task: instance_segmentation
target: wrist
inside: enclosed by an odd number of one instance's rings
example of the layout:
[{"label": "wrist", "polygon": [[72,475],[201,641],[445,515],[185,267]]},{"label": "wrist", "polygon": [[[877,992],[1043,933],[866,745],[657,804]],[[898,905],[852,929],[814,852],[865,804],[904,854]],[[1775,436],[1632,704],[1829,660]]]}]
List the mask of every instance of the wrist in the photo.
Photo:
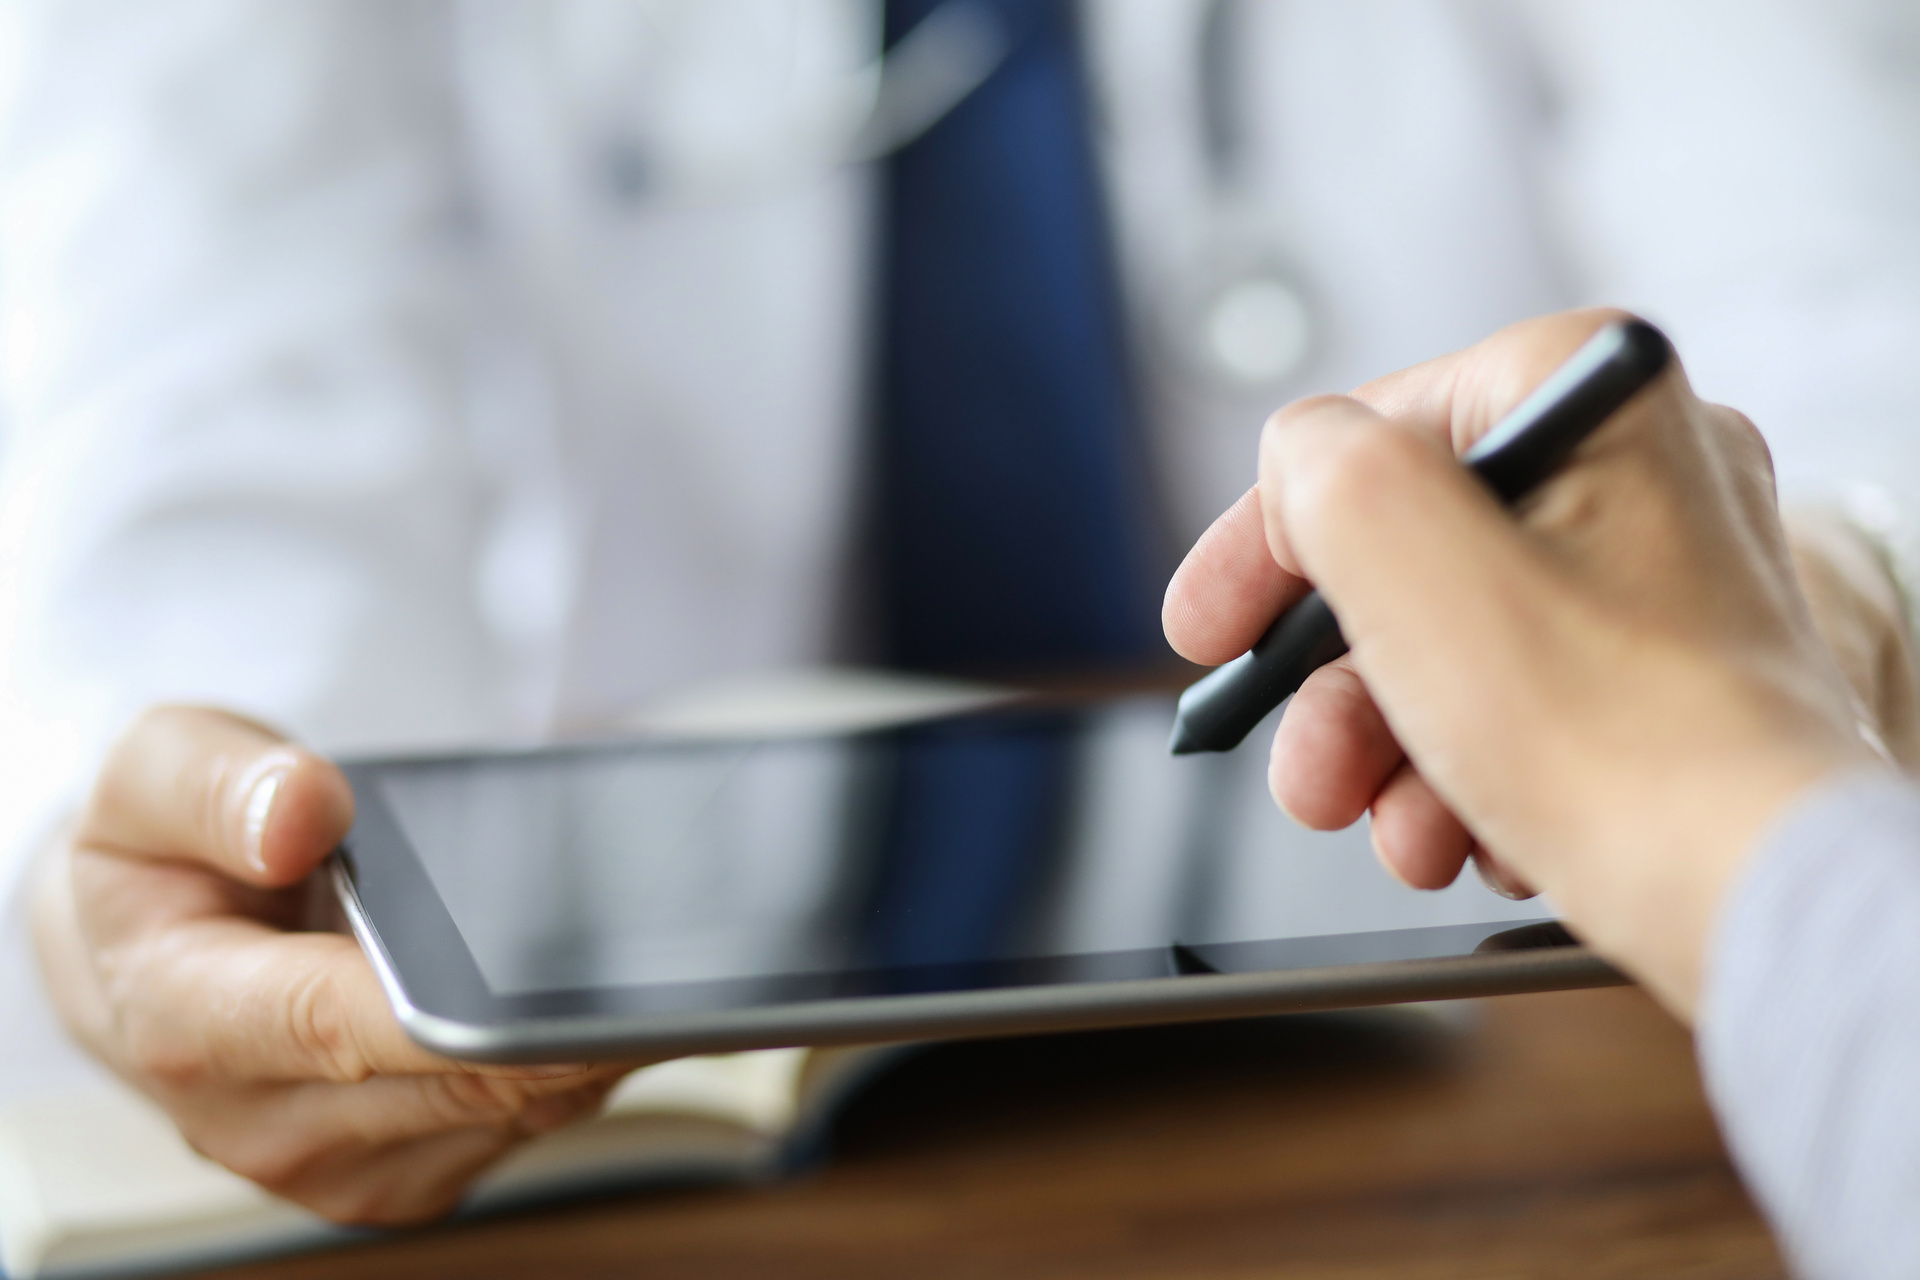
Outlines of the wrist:
[{"label": "wrist", "polygon": [[1809,799],[1851,779],[1891,774],[1887,763],[1863,747],[1844,745],[1824,752],[1788,749],[1723,757],[1723,766],[1708,772],[1692,769],[1664,804],[1627,813],[1607,839],[1609,848],[1566,860],[1547,889],[1578,935],[1599,953],[1638,980],[1677,1017],[1691,1023],[1699,1003],[1716,924],[1751,863],[1778,825]]}]

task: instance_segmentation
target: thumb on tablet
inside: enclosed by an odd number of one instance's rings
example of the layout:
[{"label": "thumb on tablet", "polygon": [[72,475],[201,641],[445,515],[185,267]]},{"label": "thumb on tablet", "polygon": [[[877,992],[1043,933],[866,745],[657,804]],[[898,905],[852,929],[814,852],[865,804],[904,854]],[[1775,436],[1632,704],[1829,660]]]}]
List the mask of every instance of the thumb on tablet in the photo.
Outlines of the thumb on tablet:
[{"label": "thumb on tablet", "polygon": [[80,822],[79,842],[131,854],[195,862],[246,883],[268,888],[290,885],[305,877],[336,845],[352,824],[354,808],[350,787],[337,767],[259,724],[225,712],[193,707],[160,707],[141,715],[109,752]]}]

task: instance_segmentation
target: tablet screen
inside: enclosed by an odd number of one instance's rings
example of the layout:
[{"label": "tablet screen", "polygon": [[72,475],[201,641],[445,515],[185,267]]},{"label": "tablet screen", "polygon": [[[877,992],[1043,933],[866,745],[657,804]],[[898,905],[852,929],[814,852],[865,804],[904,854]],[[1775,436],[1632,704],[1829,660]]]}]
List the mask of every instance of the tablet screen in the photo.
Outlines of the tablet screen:
[{"label": "tablet screen", "polygon": [[1170,704],[1158,698],[1072,711],[1025,711],[967,717],[871,735],[729,744],[643,745],[381,765],[371,780],[424,867],[488,986],[501,997],[604,987],[696,990],[729,1005],[771,990],[838,994],[1164,974],[1169,953],[1202,972],[1454,954],[1474,947],[1460,927],[1537,921],[1551,913],[1539,902],[1507,902],[1467,876],[1445,892],[1415,892],[1391,880],[1372,856],[1364,826],[1328,836],[1302,831],[1276,810],[1265,788],[1265,734],[1230,755],[1169,757]]}]

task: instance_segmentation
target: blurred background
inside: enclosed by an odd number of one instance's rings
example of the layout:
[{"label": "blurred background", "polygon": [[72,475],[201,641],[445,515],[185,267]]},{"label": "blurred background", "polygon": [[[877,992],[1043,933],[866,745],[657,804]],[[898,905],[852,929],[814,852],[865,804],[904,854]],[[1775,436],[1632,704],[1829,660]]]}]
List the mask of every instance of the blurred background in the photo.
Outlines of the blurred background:
[{"label": "blurred background", "polygon": [[1784,489],[1894,520],[1920,493],[1912,353],[1920,343],[1920,13],[1904,2],[1532,3],[1497,0],[554,0],[16,2],[0,11],[1,724],[20,813],[70,785],[112,725],[162,697],[244,706],[330,748],[538,736],[613,720],[686,684],[747,671],[852,663],[996,677],[1164,666],[1157,598],[1177,556],[1250,482],[1261,419],[1295,395],[1347,388],[1539,312],[1602,301],[1636,309],[1669,330],[1701,392],[1747,410],[1773,443]]}]

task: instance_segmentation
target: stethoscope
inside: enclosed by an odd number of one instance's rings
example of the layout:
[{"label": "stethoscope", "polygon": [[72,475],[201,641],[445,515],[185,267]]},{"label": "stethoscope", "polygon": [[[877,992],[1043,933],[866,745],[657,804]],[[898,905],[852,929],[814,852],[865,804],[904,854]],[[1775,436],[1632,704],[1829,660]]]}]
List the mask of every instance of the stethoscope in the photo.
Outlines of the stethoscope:
[{"label": "stethoscope", "polygon": [[[1319,352],[1323,327],[1315,290],[1269,204],[1256,199],[1247,126],[1248,75],[1243,49],[1246,0],[1204,0],[1196,63],[1198,149],[1206,184],[1191,249],[1169,272],[1148,331],[1169,358],[1164,362],[1205,395],[1239,401],[1274,401],[1297,383]],[[737,202],[824,170],[873,162],[905,146],[959,105],[1000,66],[1018,40],[995,8],[975,0],[946,0],[893,47],[788,119],[786,126],[735,151],[647,146],[616,138],[602,165],[609,193],[619,201],[654,205],[699,205]]]},{"label": "stethoscope", "polygon": [[1205,388],[1228,398],[1271,401],[1298,382],[1318,353],[1322,327],[1316,293],[1271,204],[1256,198],[1246,103],[1250,78],[1245,56],[1246,0],[1206,0],[1197,59],[1201,145],[1207,189],[1193,250],[1174,270],[1166,338],[1183,367]]},{"label": "stethoscope", "polygon": [[877,161],[904,147],[957,107],[1002,64],[1016,39],[994,8],[973,0],[946,0],[883,54],[792,105],[774,129],[717,145],[709,138],[691,144],[664,136],[641,136],[615,130],[603,143],[597,162],[604,193],[618,204],[649,208],[729,205],[747,202],[824,173]]}]

